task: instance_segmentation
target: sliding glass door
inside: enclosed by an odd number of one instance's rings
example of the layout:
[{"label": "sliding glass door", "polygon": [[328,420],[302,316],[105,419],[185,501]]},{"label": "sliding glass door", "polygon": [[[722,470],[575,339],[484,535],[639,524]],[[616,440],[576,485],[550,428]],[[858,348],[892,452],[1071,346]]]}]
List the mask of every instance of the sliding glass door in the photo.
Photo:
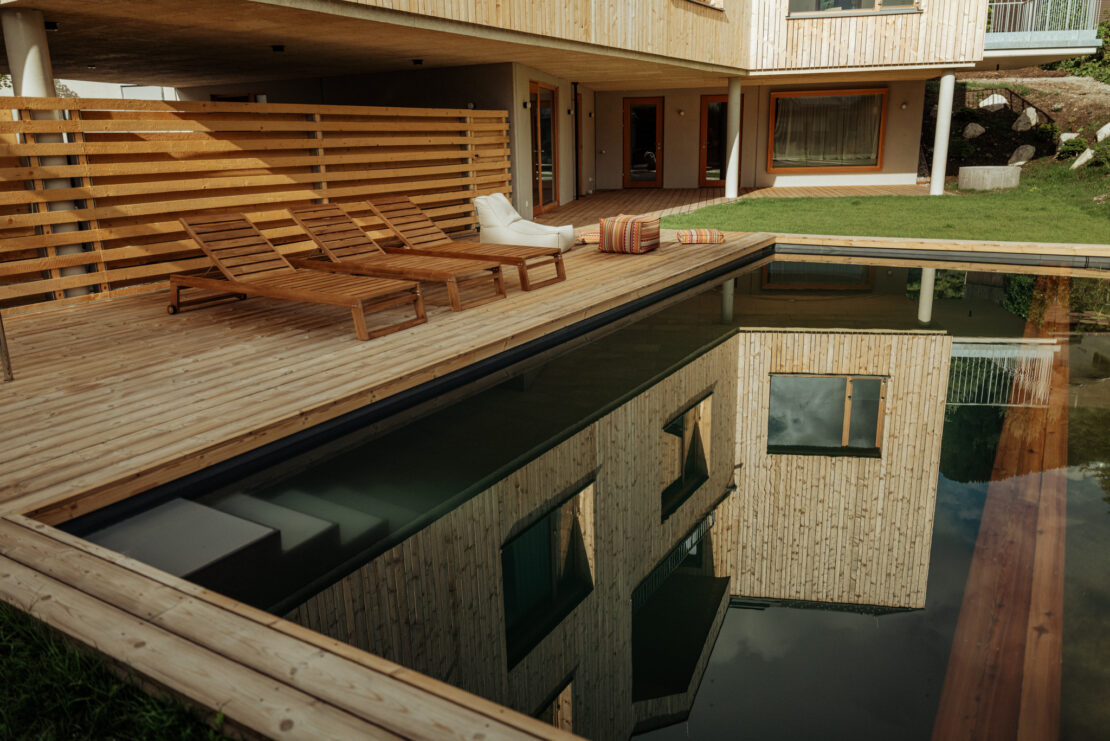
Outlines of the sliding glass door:
[{"label": "sliding glass door", "polygon": [[530,107],[532,130],[532,200],[534,212],[539,213],[558,205],[558,189],[557,144],[558,140],[557,119],[557,88],[542,83],[530,82]]},{"label": "sliding glass door", "polygon": [[663,187],[663,97],[645,98],[624,98],[624,187]]}]

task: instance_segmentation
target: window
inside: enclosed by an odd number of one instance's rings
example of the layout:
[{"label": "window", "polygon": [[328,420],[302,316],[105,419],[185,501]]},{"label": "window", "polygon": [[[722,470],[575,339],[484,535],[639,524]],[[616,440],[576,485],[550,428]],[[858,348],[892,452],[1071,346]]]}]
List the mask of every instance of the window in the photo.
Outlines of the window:
[{"label": "window", "polygon": [[662,458],[664,481],[670,481],[661,496],[662,520],[666,519],[701,486],[708,480],[711,431],[712,395],[708,394],[663,426],[664,436]]},{"label": "window", "polygon": [[887,379],[873,376],[824,376],[771,374],[768,424],[768,453],[873,456],[880,455]]},{"label": "window", "polygon": [[798,173],[824,171],[881,170],[886,113],[887,93],[885,89],[785,92],[771,94],[770,143],[768,149],[768,173]]},{"label": "window", "polygon": [[594,486],[591,484],[560,504],[506,542],[501,548],[505,616],[509,667],[515,665],[592,591],[592,577],[584,531],[593,529],[587,520],[587,508],[591,513]]},{"label": "window", "polygon": [[876,11],[897,9],[899,10],[914,9],[918,8],[918,0],[789,0],[789,15],[813,13],[855,11]]}]

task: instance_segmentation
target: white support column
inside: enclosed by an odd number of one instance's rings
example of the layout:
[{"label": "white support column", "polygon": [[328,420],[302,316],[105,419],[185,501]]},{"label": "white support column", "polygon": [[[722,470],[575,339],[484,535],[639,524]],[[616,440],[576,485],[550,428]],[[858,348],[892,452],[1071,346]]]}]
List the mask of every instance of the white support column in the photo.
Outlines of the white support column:
[{"label": "white support column", "polygon": [[950,71],[943,74],[940,79],[938,106],[934,144],[930,188],[930,195],[944,195],[944,180],[947,167],[948,147],[950,135],[955,84],[955,73]]},{"label": "white support column", "polygon": [[731,77],[728,83],[728,96],[726,114],[726,153],[725,198],[737,198],[739,194],[740,138],[741,130],[741,77]]},{"label": "white support column", "polygon": [[[57,97],[43,14],[38,10],[18,8],[0,10],[0,20],[12,82],[14,95],[24,97]],[[63,120],[63,111],[34,111],[31,116],[37,120]],[[76,210],[76,203],[72,201],[53,201],[46,207],[51,211]],[[39,134],[34,137],[35,143],[59,143],[65,140],[61,134]],[[43,185],[45,189],[68,188],[72,185],[68,179],[45,179]],[[59,157],[38,157],[39,166],[65,166],[68,159]],[[78,232],[79,224],[70,222],[52,225],[52,233]],[[58,245],[56,252],[60,255],[84,252],[81,242],[69,245]],[[79,275],[87,272],[83,266],[64,267],[59,273],[64,276]],[[65,290],[66,297],[84,295],[90,291],[86,286]]]},{"label": "white support column", "polygon": [[919,297],[918,318],[919,323],[925,325],[931,323],[933,304],[936,272],[936,268],[923,268],[922,271],[920,293]]},{"label": "white support column", "polygon": [[725,324],[732,324],[734,315],[734,299],[736,279],[727,279],[722,285],[721,308],[721,321]]}]

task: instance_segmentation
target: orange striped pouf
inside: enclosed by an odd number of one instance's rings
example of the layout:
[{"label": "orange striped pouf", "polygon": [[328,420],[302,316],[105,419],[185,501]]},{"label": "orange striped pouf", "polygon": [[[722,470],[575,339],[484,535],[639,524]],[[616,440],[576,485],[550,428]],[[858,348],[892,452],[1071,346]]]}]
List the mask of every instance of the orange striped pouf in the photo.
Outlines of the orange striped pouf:
[{"label": "orange striped pouf", "polygon": [[678,242],[684,244],[718,244],[723,243],[725,238],[723,232],[716,229],[709,228],[705,229],[694,229],[680,230],[676,232],[676,237]]},{"label": "orange striped pouf", "polygon": [[621,215],[614,217],[600,219],[600,233],[599,250],[605,252],[635,254],[645,253],[657,249],[660,244],[660,218],[656,216],[632,216]]}]

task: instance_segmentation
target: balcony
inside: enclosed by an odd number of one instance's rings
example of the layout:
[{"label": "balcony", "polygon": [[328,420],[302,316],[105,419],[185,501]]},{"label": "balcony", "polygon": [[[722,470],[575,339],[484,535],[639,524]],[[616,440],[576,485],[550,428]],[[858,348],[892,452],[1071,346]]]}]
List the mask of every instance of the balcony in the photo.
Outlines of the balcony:
[{"label": "balcony", "polygon": [[1100,0],[992,0],[988,5],[988,24],[985,43],[986,51],[1007,50],[1079,48],[1097,48],[1101,43],[1097,37],[1097,30]]}]

